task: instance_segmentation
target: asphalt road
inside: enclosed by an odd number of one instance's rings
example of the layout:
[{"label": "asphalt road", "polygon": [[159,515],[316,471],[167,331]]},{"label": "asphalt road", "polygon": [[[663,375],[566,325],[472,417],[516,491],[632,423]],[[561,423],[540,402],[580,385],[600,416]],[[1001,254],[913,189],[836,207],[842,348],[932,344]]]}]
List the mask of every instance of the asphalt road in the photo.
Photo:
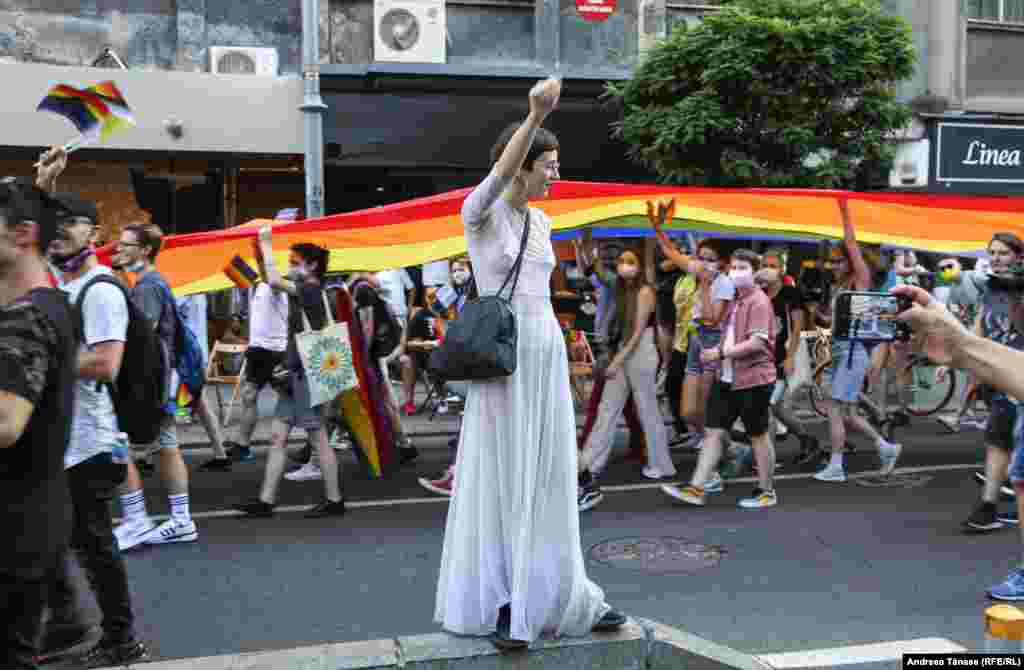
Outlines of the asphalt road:
[{"label": "asphalt road", "polygon": [[[923,637],[946,637],[972,648],[981,647],[985,588],[1001,580],[1021,554],[1020,538],[1013,529],[982,536],[965,536],[958,527],[979,497],[972,466],[984,458],[980,431],[951,435],[927,420],[901,435],[905,448],[900,467],[921,470],[895,479],[897,486],[817,483],[805,472],[780,470],[779,507],[758,511],[738,510],[735,500],[750,491],[750,483],[731,485],[701,510],[674,505],[641,476],[638,465],[622,462],[622,444],[605,480],[606,502],[582,517],[582,539],[591,578],[604,587],[608,601],[627,613],[661,621],[745,651],[764,653]],[[236,466],[232,473],[193,473],[191,502],[200,524],[200,540],[193,544],[149,548],[126,555],[140,632],[161,658],[188,657],[437,632],[432,615],[447,503],[418,487],[416,477],[439,473],[447,456],[444,437],[419,438],[422,456],[388,481],[367,481],[358,470],[351,454],[345,454],[344,487],[352,507],[343,519],[307,520],[293,513],[266,520],[227,517],[232,502],[257,494],[263,459]],[[632,538],[618,547],[642,547],[653,538],[667,538],[679,556],[679,542],[707,545],[722,556],[719,563],[682,573],[679,564],[645,566],[592,550],[599,542]],[[281,506],[312,504],[322,495],[321,482],[285,483],[281,487]],[[850,472],[876,469],[875,457],[864,448],[849,457]],[[150,512],[167,510],[156,478],[150,478]],[[694,453],[675,452],[678,469],[688,476],[697,457]],[[188,450],[187,459],[193,466],[207,456],[204,451]],[[793,440],[780,444],[782,455],[793,453]],[[451,419],[442,419],[433,426],[453,426]]]}]

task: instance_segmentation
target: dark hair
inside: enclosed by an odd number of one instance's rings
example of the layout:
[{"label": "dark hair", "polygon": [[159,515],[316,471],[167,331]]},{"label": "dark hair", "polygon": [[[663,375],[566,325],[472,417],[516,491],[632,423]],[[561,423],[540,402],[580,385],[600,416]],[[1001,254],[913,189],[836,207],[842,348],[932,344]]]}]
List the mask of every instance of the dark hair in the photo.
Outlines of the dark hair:
[{"label": "dark hair", "polygon": [[0,211],[8,220],[8,225],[13,226],[29,220],[36,224],[39,252],[44,254],[57,234],[56,222],[59,205],[50,195],[36,186],[29,178],[6,178],[0,182]]},{"label": "dark hair", "polygon": [[700,249],[706,248],[712,251],[721,259],[723,255],[718,245],[713,239],[706,238],[698,242],[695,252],[699,255]]},{"label": "dark hair", "polygon": [[990,246],[992,242],[998,241],[1010,248],[1016,255],[1024,255],[1024,242],[1016,235],[1012,233],[1002,232],[994,234],[988,246]]},{"label": "dark hair", "polygon": [[162,248],[163,232],[161,228],[154,224],[130,224],[124,228],[122,232],[129,232],[135,235],[141,248],[150,250],[145,253],[150,262],[154,262]]},{"label": "dark hair", "polygon": [[[528,170],[532,171],[536,160],[541,154],[551,151],[557,151],[560,147],[557,137],[549,130],[542,128],[538,128],[534,136],[533,142],[527,154],[523,167]],[[515,133],[523,125],[517,122],[510,125],[503,130],[491,150],[490,156],[492,165],[497,162]]]},{"label": "dark hair", "polygon": [[327,271],[329,258],[329,251],[317,245],[310,243],[298,243],[290,247],[290,250],[300,256],[306,261],[314,265],[313,271],[318,280],[322,282]]},{"label": "dark hair", "polygon": [[759,271],[761,264],[760,256],[750,249],[741,248],[732,252],[731,256],[732,260],[747,261],[752,267],[753,271]]}]

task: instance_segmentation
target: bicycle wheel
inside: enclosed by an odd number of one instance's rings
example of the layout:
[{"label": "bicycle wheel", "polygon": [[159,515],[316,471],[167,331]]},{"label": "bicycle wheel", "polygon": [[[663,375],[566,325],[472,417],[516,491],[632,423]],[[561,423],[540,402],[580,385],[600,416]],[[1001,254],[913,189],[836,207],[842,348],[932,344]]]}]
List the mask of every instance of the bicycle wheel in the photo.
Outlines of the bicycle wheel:
[{"label": "bicycle wheel", "polygon": [[944,409],[954,395],[956,388],[956,376],[955,371],[945,366],[938,366],[922,362],[915,362],[910,364],[909,369],[911,376],[911,401],[907,403],[906,410],[913,416],[922,417],[931,415]]}]

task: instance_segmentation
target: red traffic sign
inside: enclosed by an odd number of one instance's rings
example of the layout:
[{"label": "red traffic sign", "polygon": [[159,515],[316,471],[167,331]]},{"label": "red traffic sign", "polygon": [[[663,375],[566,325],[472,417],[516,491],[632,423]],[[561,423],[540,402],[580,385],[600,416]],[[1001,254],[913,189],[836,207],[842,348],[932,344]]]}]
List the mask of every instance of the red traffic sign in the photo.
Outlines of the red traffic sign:
[{"label": "red traffic sign", "polygon": [[591,22],[602,22],[606,20],[614,13],[616,6],[616,0],[576,0],[576,6],[578,14],[585,20]]}]

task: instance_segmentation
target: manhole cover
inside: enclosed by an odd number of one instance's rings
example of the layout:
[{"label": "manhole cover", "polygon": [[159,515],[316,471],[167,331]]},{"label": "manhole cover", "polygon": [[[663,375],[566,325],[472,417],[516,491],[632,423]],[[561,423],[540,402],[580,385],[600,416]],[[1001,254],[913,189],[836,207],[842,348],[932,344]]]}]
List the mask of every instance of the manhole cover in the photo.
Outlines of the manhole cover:
[{"label": "manhole cover", "polygon": [[853,481],[862,486],[869,487],[910,488],[917,488],[926,485],[933,479],[933,475],[925,474],[912,474],[914,473],[902,474],[895,473],[888,476],[875,475],[857,478]]},{"label": "manhole cover", "polygon": [[727,551],[720,546],[695,542],[684,538],[664,537],[647,537],[645,538],[626,538],[610,540],[592,546],[588,552],[588,557],[595,562],[605,566],[620,568],[655,574],[690,573],[717,567]]}]

